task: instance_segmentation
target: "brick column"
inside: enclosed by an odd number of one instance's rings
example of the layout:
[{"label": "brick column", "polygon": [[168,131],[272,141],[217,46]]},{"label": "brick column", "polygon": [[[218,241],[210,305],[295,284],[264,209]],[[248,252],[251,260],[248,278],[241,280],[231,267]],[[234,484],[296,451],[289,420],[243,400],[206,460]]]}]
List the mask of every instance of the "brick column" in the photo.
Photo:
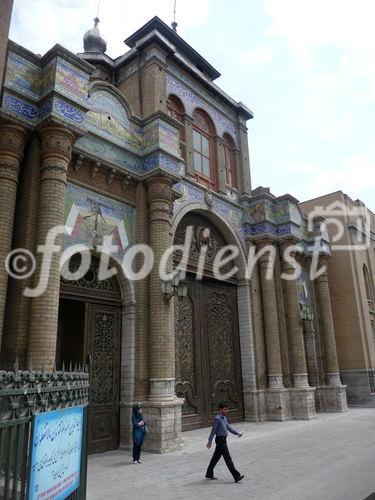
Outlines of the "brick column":
[{"label": "brick column", "polygon": [[[137,401],[147,398],[149,391],[149,361],[148,357],[149,349],[149,338],[148,334],[150,317],[149,296],[149,279],[145,278],[134,283],[135,287],[136,305],[135,311],[136,317],[135,356],[136,375],[135,384],[135,397]],[[147,189],[143,182],[137,184],[136,193],[136,244],[149,245],[148,207]],[[140,254],[136,259],[135,264],[138,272],[143,264],[143,258]]]},{"label": "brick column", "polygon": [[[44,245],[49,231],[56,226],[64,225],[64,210],[66,187],[66,180],[68,167],[71,157],[74,135],[67,129],[60,127],[48,127],[41,130],[41,157],[42,161],[40,183],[39,215],[38,224],[37,245]],[[39,369],[43,366],[47,369],[52,368],[55,360],[60,287],[60,252],[52,253],[51,264],[48,276],[48,283],[46,292],[40,296],[32,299],[30,318],[30,328],[28,350],[28,359],[32,361],[34,367]],[[37,270],[41,271],[41,255],[37,254]],[[62,234],[55,239],[56,246],[62,244]],[[35,286],[39,281],[39,272],[35,280]]]},{"label": "brick column", "polygon": [[19,176],[20,162],[22,158],[26,137],[26,133],[24,129],[16,125],[4,124],[0,126],[0,218],[1,222],[0,241],[0,347],[2,338],[6,297],[7,290],[8,276],[4,266],[5,260],[11,249],[18,182]]},{"label": "brick column", "polygon": [[[260,277],[261,283],[265,334],[268,371],[268,382],[270,387],[283,388],[282,364],[281,360],[278,316],[276,304],[276,294],[274,280],[267,279],[267,271],[271,262],[271,258],[269,253],[265,253],[259,260]],[[259,251],[267,245],[272,245],[271,241],[265,240],[256,244]]]},{"label": "brick column", "polygon": [[[267,386],[267,370],[266,353],[264,332],[261,289],[259,271],[259,266],[254,266],[250,282],[251,284],[251,305],[252,313],[251,317],[254,331],[255,349],[255,360],[256,366],[257,386],[258,389],[265,389]],[[250,240],[247,240],[248,255],[255,243]]]},{"label": "brick column", "polygon": [[[348,408],[347,403],[346,386],[341,384],[340,377],[337,354],[333,319],[332,314],[331,304],[327,271],[317,278],[317,288],[320,316],[322,328],[322,335],[324,340],[325,350],[325,359],[326,377],[328,385],[320,388],[320,392],[324,394],[325,411],[345,412]],[[321,263],[326,264],[326,262]]]},{"label": "brick column", "polygon": [[[309,387],[308,381],[306,361],[302,322],[300,315],[300,307],[298,297],[298,285],[296,279],[288,279],[295,271],[294,267],[282,257],[282,270],[285,276],[285,288],[287,307],[288,324],[289,336],[291,344],[293,361],[293,383],[294,387]],[[283,252],[291,243],[285,243],[280,246]]]},{"label": "brick column", "polygon": [[293,414],[294,418],[307,420],[316,418],[315,393],[315,388],[310,388],[308,380],[302,321],[300,314],[300,308],[298,296],[298,287],[297,280],[289,278],[295,271],[294,267],[284,258],[284,251],[292,244],[287,241],[281,244],[281,249],[283,253],[282,262],[282,269],[284,277],[288,321],[287,322],[290,343],[292,348],[293,368],[293,389],[291,389],[291,401]]},{"label": "brick column", "polygon": [[311,386],[315,387],[319,386],[319,375],[318,362],[316,348],[316,343],[315,332],[312,319],[303,319],[306,342],[306,350],[308,373],[309,380]]},{"label": "brick column", "polygon": [[341,386],[341,385],[336,346],[334,327],[331,304],[327,270],[317,279],[317,284],[319,304],[321,322],[322,326],[322,334],[324,339],[326,368],[326,373],[328,381],[328,385],[333,386]]},{"label": "brick column", "polygon": [[282,367],[284,387],[289,387],[292,385],[291,378],[291,373],[289,349],[288,335],[286,319],[284,299],[283,289],[281,277],[281,266],[279,249],[277,248],[275,264],[275,288],[277,303],[277,308],[279,325],[280,341],[280,347]]},{"label": "brick column", "polygon": [[175,397],[174,384],[175,375],[174,354],[174,339],[170,325],[170,304],[164,304],[159,271],[159,265],[164,252],[171,246],[171,215],[170,211],[171,203],[171,181],[165,177],[159,176],[148,180],[149,218],[150,246],[154,254],[154,265],[150,277],[150,399],[170,399]]},{"label": "brick column", "polygon": [[[159,267],[162,256],[171,244],[171,191],[172,181],[166,177],[160,175],[150,178],[147,182],[149,207],[149,243],[154,255],[154,264],[149,279],[149,315],[150,319],[149,334],[149,373],[150,393],[148,399],[143,404],[145,417],[150,427],[150,436],[146,443],[146,448],[150,451],[163,453],[180,447],[182,442],[182,408],[183,400],[175,397],[175,344],[173,324],[173,310],[172,303],[166,304],[162,295]],[[170,257],[168,273],[172,270],[172,261]]]}]

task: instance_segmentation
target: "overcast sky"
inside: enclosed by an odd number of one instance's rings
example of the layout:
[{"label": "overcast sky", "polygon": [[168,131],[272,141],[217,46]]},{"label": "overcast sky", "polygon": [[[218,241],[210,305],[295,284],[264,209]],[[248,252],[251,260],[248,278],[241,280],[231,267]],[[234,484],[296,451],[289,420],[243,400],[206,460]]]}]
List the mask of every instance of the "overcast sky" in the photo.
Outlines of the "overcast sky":
[{"label": "overcast sky", "polygon": [[[224,75],[216,83],[234,98],[243,102],[255,112],[255,119],[248,123],[253,187],[268,186],[275,195],[290,193],[301,201],[340,189],[355,199],[360,198],[370,209],[375,210],[375,0],[177,0],[177,18],[180,34]],[[75,52],[82,52],[82,35],[90,27],[97,10],[98,0],[14,0],[11,39],[35,52],[43,54],[57,42]],[[116,58],[127,50],[122,41],[156,14],[170,25],[173,14],[173,0],[101,0],[100,15],[102,33],[108,43],[108,54]]]}]

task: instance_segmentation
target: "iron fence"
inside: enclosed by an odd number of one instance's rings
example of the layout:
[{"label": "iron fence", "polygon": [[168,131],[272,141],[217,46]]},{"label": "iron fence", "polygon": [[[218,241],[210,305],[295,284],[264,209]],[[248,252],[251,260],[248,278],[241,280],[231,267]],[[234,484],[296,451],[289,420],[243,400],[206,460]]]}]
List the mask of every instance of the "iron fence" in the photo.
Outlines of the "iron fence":
[{"label": "iron fence", "polygon": [[16,364],[13,371],[0,370],[0,499],[9,500],[25,500],[27,495],[28,471],[30,456],[31,424],[33,416],[38,413],[62,409],[79,405],[84,407],[83,439],[82,446],[80,487],[68,497],[72,500],[81,500],[86,498],[87,457],[88,435],[87,429],[89,393],[89,369],[88,365],[77,366],[50,371],[40,370],[19,370]]},{"label": "iron fence", "polygon": [[371,393],[375,393],[375,372],[374,370],[370,370],[369,373],[370,385],[370,389]]}]

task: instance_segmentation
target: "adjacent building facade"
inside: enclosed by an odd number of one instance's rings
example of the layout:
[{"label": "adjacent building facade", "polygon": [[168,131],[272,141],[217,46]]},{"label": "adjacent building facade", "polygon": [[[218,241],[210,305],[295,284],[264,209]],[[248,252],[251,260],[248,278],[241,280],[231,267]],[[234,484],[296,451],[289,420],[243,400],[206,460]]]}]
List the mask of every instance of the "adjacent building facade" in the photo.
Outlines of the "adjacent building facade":
[{"label": "adjacent building facade", "polygon": [[[321,235],[320,262],[330,258],[329,239],[317,217],[311,229],[296,199],[289,195],[276,197],[266,188],[251,189],[247,123],[253,116],[250,110],[224,93],[214,82],[221,75],[173,30],[156,17],[126,40],[129,50],[115,61],[105,54],[106,44],[98,30],[98,19],[84,38],[85,52],[75,55],[57,44],[42,58],[4,38],[7,48],[0,109],[0,260],[4,263],[11,249],[24,248],[37,256],[35,272],[22,280],[10,277],[3,266],[0,274],[1,367],[10,368],[16,360],[23,369],[29,366],[49,370],[63,362],[81,363],[91,354],[91,393],[90,450],[103,451],[130,444],[130,414],[133,403],[141,401],[150,430],[149,450],[165,453],[182,445],[182,430],[208,426],[220,400],[228,401],[232,420],[279,420],[315,418],[317,411],[345,411],[347,392],[340,379],[327,272],[312,282],[309,271],[315,265],[312,249],[317,235]],[[159,265],[171,245],[176,245],[166,261],[170,272],[180,264],[187,233],[189,238],[185,288],[160,278]],[[127,260],[134,245],[148,245],[155,259],[151,272],[141,280],[133,277],[143,267],[144,259],[139,253],[133,262]],[[235,248],[235,258],[224,265],[228,277],[218,280],[214,271],[215,258],[224,256],[228,244]],[[112,246],[107,263],[117,274],[100,280],[100,249],[106,239]],[[55,227],[57,248],[50,252],[48,273],[40,250]],[[83,277],[75,274],[82,262],[77,244],[90,247],[90,264]],[[289,255],[298,262],[303,272],[293,279],[293,266],[283,253],[293,247]],[[251,275],[248,271],[249,254],[259,257]],[[35,291],[45,277],[47,292],[39,294]],[[266,272],[273,258],[271,280]],[[60,273],[60,260],[67,271]]]},{"label": "adjacent building facade", "polygon": [[348,401],[352,405],[375,405],[375,246],[375,215],[358,200],[354,201],[347,195],[339,191],[302,203],[301,207],[305,214],[318,210],[330,217],[337,211],[342,214],[339,218],[342,226],[342,234],[338,233],[339,229],[333,224],[326,224],[331,238],[335,239],[331,257],[328,263],[328,273],[336,338],[341,379],[347,386]]}]

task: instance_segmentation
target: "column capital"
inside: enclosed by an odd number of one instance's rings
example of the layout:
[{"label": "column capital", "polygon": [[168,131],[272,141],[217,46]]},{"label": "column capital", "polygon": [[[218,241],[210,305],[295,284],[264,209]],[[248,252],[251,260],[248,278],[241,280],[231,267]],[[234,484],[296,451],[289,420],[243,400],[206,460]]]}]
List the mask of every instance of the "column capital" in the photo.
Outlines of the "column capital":
[{"label": "column capital", "polygon": [[41,139],[41,155],[43,163],[52,158],[55,160],[61,160],[67,163],[71,161],[72,149],[75,139],[75,135],[68,128],[50,126],[42,128],[39,132]]},{"label": "column capital", "polygon": [[272,238],[268,237],[264,237],[264,238],[258,240],[254,240],[254,242],[256,246],[257,251],[260,251],[267,246],[275,246],[275,242]]},{"label": "column capital", "polygon": [[18,125],[7,123],[2,123],[0,126],[0,155],[9,157],[10,160],[14,160],[18,162],[22,159],[25,144],[27,136],[27,131],[22,127]]},{"label": "column capital", "polygon": [[157,202],[166,202],[171,203],[172,199],[172,192],[171,190],[173,182],[170,178],[165,176],[160,175],[152,177],[146,180],[146,183],[148,195],[148,199],[150,203]]},{"label": "column capital", "polygon": [[[279,242],[279,246],[282,251],[283,252],[292,246],[295,246],[298,241],[296,238],[288,238],[280,241]],[[296,253],[298,251],[296,250],[292,253]]]}]

